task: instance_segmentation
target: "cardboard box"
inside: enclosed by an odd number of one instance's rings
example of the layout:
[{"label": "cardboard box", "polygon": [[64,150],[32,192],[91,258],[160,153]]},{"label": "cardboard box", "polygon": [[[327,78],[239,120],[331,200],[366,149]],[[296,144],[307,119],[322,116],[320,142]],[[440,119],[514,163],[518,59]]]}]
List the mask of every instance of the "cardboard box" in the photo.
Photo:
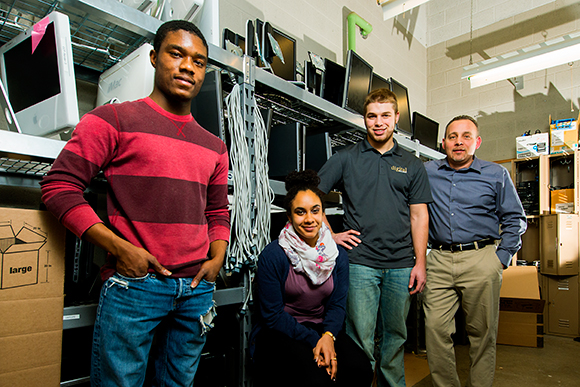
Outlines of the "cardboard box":
[{"label": "cardboard box", "polygon": [[516,149],[517,159],[527,158],[531,157],[535,157],[541,155],[545,155],[549,154],[549,133],[540,133],[532,135],[517,137],[516,140]]},{"label": "cardboard box", "polygon": [[551,214],[566,213],[574,213],[574,189],[563,189],[559,190],[551,190]]},{"label": "cardboard box", "polygon": [[543,347],[543,318],[544,300],[540,299],[537,268],[533,266],[511,266],[503,272],[502,287],[500,293],[500,310],[497,343],[502,344],[533,347]]},{"label": "cardboard box", "polygon": [[553,154],[567,153],[578,149],[578,120],[571,118],[569,119],[558,120],[552,121],[550,118],[550,153]]},{"label": "cardboard box", "polygon": [[60,368],[62,345],[65,231],[53,215],[45,211],[41,211],[7,208],[0,208],[0,377],[0,387],[17,386],[60,386]]}]

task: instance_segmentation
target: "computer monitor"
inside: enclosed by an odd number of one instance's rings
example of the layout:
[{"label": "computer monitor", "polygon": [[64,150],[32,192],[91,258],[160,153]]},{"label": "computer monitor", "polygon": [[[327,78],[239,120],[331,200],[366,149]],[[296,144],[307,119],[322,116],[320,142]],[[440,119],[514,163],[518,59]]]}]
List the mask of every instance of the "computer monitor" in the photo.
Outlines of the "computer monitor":
[{"label": "computer monitor", "polygon": [[421,144],[426,146],[432,149],[437,150],[439,143],[438,133],[439,129],[439,123],[417,112],[413,112],[413,139],[418,139]]},{"label": "computer monitor", "polygon": [[373,72],[373,74],[371,84],[371,92],[378,89],[385,88],[391,90],[391,86],[390,81],[377,74]]},{"label": "computer monitor", "polygon": [[391,91],[396,95],[398,104],[399,115],[399,119],[396,130],[399,133],[412,138],[413,133],[412,131],[411,116],[408,96],[408,92],[407,88],[397,81],[392,78],[390,79],[391,87]]},{"label": "computer monitor", "polygon": [[347,56],[347,61],[345,83],[343,95],[342,106],[350,111],[364,115],[364,103],[370,88],[373,71],[373,67],[354,51],[349,49]]},{"label": "computer monitor", "polygon": [[223,113],[223,101],[221,77],[220,71],[215,70],[207,73],[205,79],[197,96],[191,101],[191,112],[196,121],[205,129],[225,141],[225,127]]},{"label": "computer monitor", "polygon": [[[272,58],[271,67],[274,74],[288,81],[296,81],[296,40],[292,37],[275,28],[269,23],[265,23],[257,18],[255,28],[260,51],[261,58]],[[276,41],[281,51],[284,60],[284,64],[279,57],[274,54],[270,39],[268,34],[270,34]],[[259,66],[263,68],[264,64],[259,60]],[[266,34],[263,33],[266,28]]]},{"label": "computer monitor", "polygon": [[304,154],[305,169],[310,169],[318,172],[320,169],[332,155],[332,151],[329,133],[327,132],[323,132],[311,134],[307,132],[305,137]]},{"label": "computer monitor", "polygon": [[346,74],[346,68],[326,58],[324,59],[325,70],[322,76],[322,84],[321,97],[328,101],[342,107],[342,100],[344,95],[344,91]]},{"label": "computer monitor", "polygon": [[150,61],[150,53],[153,48],[151,44],[145,43],[113,66],[101,74],[99,78],[97,96],[97,107],[106,103],[117,102],[134,101],[149,96],[153,90],[154,86],[154,78],[155,70]]},{"label": "computer monitor", "polygon": [[268,148],[268,155],[269,177],[272,179],[284,181],[285,176],[292,171],[300,171],[302,168],[302,125],[298,123],[291,123],[272,126],[269,139]]},{"label": "computer monitor", "polygon": [[239,56],[243,56],[245,51],[245,38],[242,36],[232,31],[225,27],[223,34],[223,39],[222,48],[235,54]]},{"label": "computer monitor", "polygon": [[31,27],[0,47],[0,75],[21,130],[23,133],[40,136],[48,136],[74,127],[79,121],[78,106],[70,32],[69,16],[54,11]]}]

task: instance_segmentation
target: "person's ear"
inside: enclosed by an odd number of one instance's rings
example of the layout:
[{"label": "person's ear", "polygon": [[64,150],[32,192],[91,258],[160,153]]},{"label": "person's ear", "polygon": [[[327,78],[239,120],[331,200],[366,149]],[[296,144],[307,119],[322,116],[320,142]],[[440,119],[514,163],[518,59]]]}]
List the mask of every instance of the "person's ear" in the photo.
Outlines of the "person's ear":
[{"label": "person's ear", "polygon": [[155,50],[151,50],[150,53],[150,60],[151,64],[155,69],[156,67],[157,54]]},{"label": "person's ear", "polygon": [[480,146],[482,142],[482,139],[479,135],[476,140],[476,148],[477,150]]}]

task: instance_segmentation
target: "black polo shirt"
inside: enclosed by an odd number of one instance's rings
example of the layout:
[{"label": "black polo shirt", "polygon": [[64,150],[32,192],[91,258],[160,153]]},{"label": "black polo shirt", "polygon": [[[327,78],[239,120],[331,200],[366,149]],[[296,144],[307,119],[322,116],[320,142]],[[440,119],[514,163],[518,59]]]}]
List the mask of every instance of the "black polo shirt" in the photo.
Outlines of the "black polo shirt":
[{"label": "black polo shirt", "polygon": [[327,193],[334,188],[342,192],[345,230],[353,229],[359,231],[362,243],[348,252],[350,262],[380,269],[397,268],[406,268],[414,266],[414,251],[412,246],[409,205],[432,202],[429,182],[423,163],[411,153],[399,147],[395,139],[393,149],[381,155],[366,139],[333,155],[322,168],[319,173],[321,180],[319,187],[323,192]]}]

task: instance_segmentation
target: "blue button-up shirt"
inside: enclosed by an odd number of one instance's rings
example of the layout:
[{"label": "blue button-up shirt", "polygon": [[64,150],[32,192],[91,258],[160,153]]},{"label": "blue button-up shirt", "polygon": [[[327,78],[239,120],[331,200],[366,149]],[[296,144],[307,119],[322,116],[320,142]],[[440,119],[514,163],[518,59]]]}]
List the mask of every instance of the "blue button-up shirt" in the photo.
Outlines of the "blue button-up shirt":
[{"label": "blue button-up shirt", "polygon": [[471,166],[458,170],[452,169],[446,159],[427,162],[425,166],[429,179],[434,202],[429,204],[430,226],[429,239],[432,244],[441,243],[449,244],[456,243],[467,243],[488,238],[501,239],[497,252],[499,259],[505,266],[509,266],[512,256],[521,248],[521,235],[526,231],[527,225],[525,214],[519,198],[508,172],[505,168],[497,164],[475,158]]}]

